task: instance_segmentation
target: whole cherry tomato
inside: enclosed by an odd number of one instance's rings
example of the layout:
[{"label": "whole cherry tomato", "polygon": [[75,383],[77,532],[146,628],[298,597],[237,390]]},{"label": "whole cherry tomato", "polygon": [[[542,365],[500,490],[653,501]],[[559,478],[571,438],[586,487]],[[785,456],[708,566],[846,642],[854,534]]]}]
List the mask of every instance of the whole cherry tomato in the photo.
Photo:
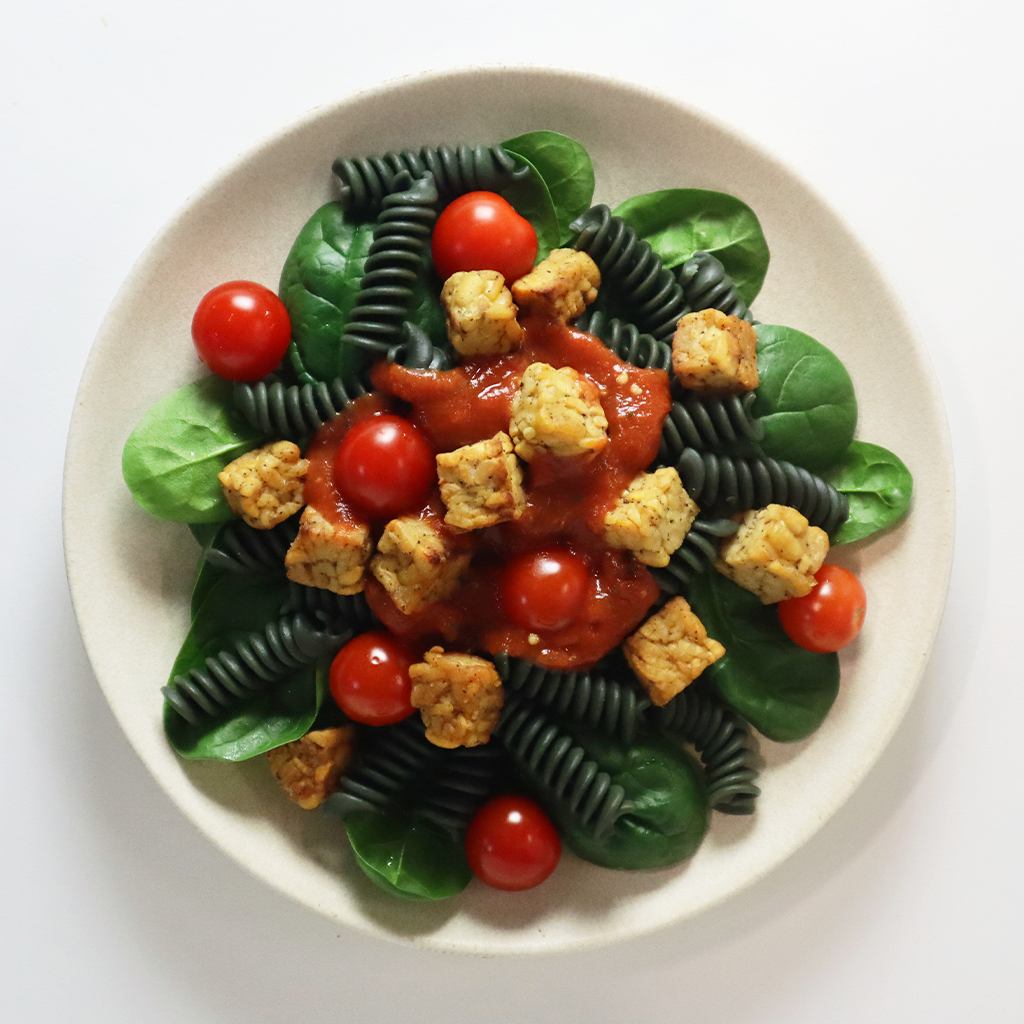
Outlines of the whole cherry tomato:
[{"label": "whole cherry tomato", "polygon": [[444,209],[437,219],[432,236],[432,257],[437,273],[444,280],[457,271],[494,270],[502,274],[508,284],[532,270],[537,253],[538,245],[536,232],[530,222],[520,215],[506,200],[496,193],[479,191],[468,193],[456,199]]},{"label": "whole cherry tomato", "polygon": [[501,576],[501,594],[504,610],[510,620],[521,627],[533,631],[552,631],[564,628],[572,623],[581,612],[590,582],[590,574],[584,561],[567,547],[548,547],[515,555],[505,566]]},{"label": "whole cherry tomato", "polygon": [[414,710],[410,697],[411,687],[409,668],[415,660],[393,635],[385,631],[377,631],[358,635],[343,646],[333,660],[329,673],[329,685],[334,700],[350,719],[361,724],[376,726],[393,724],[411,715]]},{"label": "whole cherry tomato", "polygon": [[527,797],[516,795],[504,795],[492,799],[479,810],[466,833],[465,848],[468,861],[475,876],[491,887],[507,891],[521,891],[535,887],[548,878],[557,866],[561,853],[561,842],[557,831],[539,805]]},{"label": "whole cherry tomato", "polygon": [[254,382],[275,370],[287,350],[291,336],[290,318],[284,305],[274,293],[262,285],[249,281],[232,281],[217,286],[205,295],[198,305],[192,320],[192,335],[195,347],[201,361],[219,376],[233,381]]},{"label": "whole cherry tomato", "polygon": [[345,435],[338,449],[334,470],[334,481],[344,497],[359,509],[373,517],[391,517],[406,511],[417,510],[436,478],[436,464],[433,450],[423,434],[415,425],[400,416],[383,414],[369,417],[353,426]]},{"label": "whole cherry tomato", "polygon": [[837,565],[824,564],[815,576],[816,585],[808,595],[779,602],[778,611],[781,624],[788,636],[800,646],[818,653],[836,652],[848,644],[860,633],[866,613],[866,596],[863,586],[853,573]]}]

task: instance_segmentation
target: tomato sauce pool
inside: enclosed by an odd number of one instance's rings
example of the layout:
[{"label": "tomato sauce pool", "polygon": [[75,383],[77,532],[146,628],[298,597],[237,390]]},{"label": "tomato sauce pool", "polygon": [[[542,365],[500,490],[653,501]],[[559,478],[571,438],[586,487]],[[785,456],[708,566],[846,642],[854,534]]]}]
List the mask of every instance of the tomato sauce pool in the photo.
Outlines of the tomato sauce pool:
[{"label": "tomato sauce pool", "polygon": [[[413,370],[381,363],[372,371],[377,397],[357,402],[349,416],[324,428],[306,453],[311,462],[307,501],[328,518],[338,522],[351,516],[330,480],[334,454],[348,424],[388,407],[403,414],[423,431],[438,454],[509,431],[512,402],[525,368],[534,361],[572,367],[596,383],[608,426],[609,442],[597,456],[565,457],[543,456],[523,465],[527,506],[520,519],[469,533],[447,532],[456,549],[473,548],[473,557],[453,596],[406,615],[399,611],[381,585],[369,574],[365,591],[373,611],[387,628],[416,648],[436,642],[463,651],[503,652],[557,669],[587,668],[623,641],[642,621],[660,591],[649,571],[628,551],[609,548],[603,539],[604,516],[637,474],[646,470],[658,453],[663,422],[670,406],[668,377],[664,371],[640,369],[615,357],[600,340],[557,321],[527,316],[522,322],[526,333],[521,349],[512,355],[468,358],[450,371]],[[525,553],[554,547],[572,553],[587,569],[587,583],[567,625],[534,631],[511,621],[502,600],[508,562]],[[408,512],[440,521],[445,510],[436,491],[423,507]]]}]

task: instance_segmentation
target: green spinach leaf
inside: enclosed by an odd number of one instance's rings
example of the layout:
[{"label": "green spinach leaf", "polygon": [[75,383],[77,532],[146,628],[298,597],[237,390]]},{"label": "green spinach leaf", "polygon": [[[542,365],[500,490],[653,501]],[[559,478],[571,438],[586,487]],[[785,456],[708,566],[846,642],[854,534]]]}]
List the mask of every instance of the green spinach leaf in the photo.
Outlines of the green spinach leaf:
[{"label": "green spinach leaf", "polygon": [[825,718],[838,693],[840,671],[837,654],[815,654],[794,644],[780,627],[776,607],[762,604],[758,598],[715,571],[695,576],[688,595],[693,608],[710,635],[724,645],[726,654],[702,673],[701,680],[709,683],[732,708],[766,737],[781,742],[800,740],[814,731]]},{"label": "green spinach leaf", "polygon": [[809,336],[788,327],[758,325],[757,359],[760,380],[752,412],[760,419],[765,431],[761,446],[766,455],[798,464],[814,472],[819,472],[841,460],[851,442],[857,422],[857,405],[851,378],[840,360],[826,347]]},{"label": "green spinach leaf", "polygon": [[596,839],[590,830],[582,828],[562,803],[549,800],[541,789],[536,795],[548,808],[569,848],[581,858],[605,867],[626,870],[658,868],[677,864],[693,855],[704,838],[709,824],[709,811],[704,773],[694,759],[671,740],[657,735],[643,735],[628,745],[602,735],[580,732],[573,736],[586,752],[611,778],[611,783],[623,786],[630,809],[617,820],[609,833]]},{"label": "green spinach leaf", "polygon": [[262,437],[234,407],[231,399],[232,383],[215,376],[210,376],[183,387],[159,400],[147,412],[127,440],[122,455],[123,477],[135,500],[151,514],[167,520],[188,523],[207,523],[224,521],[233,517],[216,475],[232,460],[257,446]]},{"label": "green spinach leaf", "polygon": [[848,517],[839,530],[832,544],[841,544],[863,539],[895,523],[907,512],[911,501],[913,485],[912,475],[906,466],[895,454],[880,446],[855,440],[850,445],[842,460],[828,475],[829,482],[848,498],[850,510]]},{"label": "green spinach leaf", "polygon": [[[221,714],[192,726],[166,704],[164,712],[165,731],[174,749],[184,758],[238,761],[252,757],[303,736],[314,721],[327,688],[327,665],[309,665],[300,669],[288,679],[238,703]],[[191,626],[170,673],[169,679],[205,664],[205,659],[233,646],[234,642],[276,620],[288,595],[287,580],[264,577],[252,577],[210,568],[200,572],[194,594],[198,601]]]},{"label": "green spinach leaf", "polygon": [[530,179],[522,186],[508,190],[506,196],[523,216],[531,220],[538,231],[538,257],[543,258],[550,250],[566,243],[572,235],[568,225],[591,206],[596,178],[589,155],[579,142],[559,133],[551,131],[534,131],[501,143],[504,149],[524,162],[531,170]]},{"label": "green spinach leaf", "polygon": [[754,212],[738,198],[719,192],[697,189],[670,189],[636,196],[619,205],[613,212],[636,230],[640,238],[647,241],[669,269],[681,266],[698,251],[710,251],[721,261],[748,307],[760,291],[769,265],[769,250],[760,225]]},{"label": "green spinach leaf", "polygon": [[461,842],[422,819],[398,812],[385,814],[369,811],[355,811],[346,816],[345,823],[349,840],[360,867],[377,886],[392,895],[415,901],[443,899],[456,895],[467,886],[472,876]]}]

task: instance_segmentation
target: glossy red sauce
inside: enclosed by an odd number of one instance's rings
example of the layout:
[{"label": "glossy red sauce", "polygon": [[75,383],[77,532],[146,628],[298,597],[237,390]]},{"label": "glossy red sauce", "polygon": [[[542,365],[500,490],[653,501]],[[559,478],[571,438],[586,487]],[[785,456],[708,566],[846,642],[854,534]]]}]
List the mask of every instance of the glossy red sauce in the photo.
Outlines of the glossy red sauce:
[{"label": "glossy red sauce", "polygon": [[[511,356],[470,358],[451,371],[417,371],[383,363],[374,370],[373,382],[379,394],[355,404],[339,426],[332,423],[316,436],[307,453],[310,463],[306,500],[328,518],[352,518],[332,483],[333,456],[348,425],[387,408],[402,412],[423,430],[438,454],[509,430],[512,400],[524,370],[532,361],[573,367],[597,384],[609,428],[609,442],[598,455],[575,458],[544,457],[523,465],[527,507],[520,520],[465,534],[449,534],[456,547],[473,546],[474,556],[454,595],[407,616],[401,613],[377,581],[368,575],[366,591],[371,607],[388,629],[419,648],[435,642],[464,651],[504,652],[552,667],[565,669],[589,666],[622,642],[641,622],[660,592],[649,571],[628,552],[607,548],[602,539],[604,515],[634,477],[649,466],[659,450],[662,424],[670,405],[668,379],[664,371],[639,369],[616,358],[598,339],[558,322],[526,317],[523,348]],[[534,634],[509,622],[501,603],[499,582],[504,564],[514,555],[554,543],[568,547],[590,570],[590,586],[573,622],[565,628]],[[423,516],[442,517],[445,509],[436,495],[425,509],[411,510]]]}]

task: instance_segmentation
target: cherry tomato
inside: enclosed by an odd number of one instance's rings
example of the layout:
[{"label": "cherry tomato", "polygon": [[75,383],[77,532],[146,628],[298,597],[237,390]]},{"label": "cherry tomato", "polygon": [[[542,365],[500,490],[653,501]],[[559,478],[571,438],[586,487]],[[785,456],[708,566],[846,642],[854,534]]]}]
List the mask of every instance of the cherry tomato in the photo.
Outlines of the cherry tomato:
[{"label": "cherry tomato", "polygon": [[346,433],[338,449],[334,470],[334,481],[344,497],[359,509],[375,517],[392,517],[402,512],[417,509],[436,480],[436,460],[430,445],[421,431],[412,423],[399,416],[382,413],[359,422]]},{"label": "cherry tomato", "polygon": [[837,565],[824,564],[815,576],[817,584],[808,595],[779,602],[778,611],[781,624],[789,637],[800,646],[818,653],[836,652],[848,644],[858,635],[863,625],[866,611],[866,596],[863,586],[853,573]]},{"label": "cherry tomato", "polygon": [[548,547],[514,556],[505,566],[501,579],[501,594],[504,610],[510,620],[521,627],[533,631],[552,631],[564,628],[572,623],[580,613],[590,582],[590,574],[584,561],[566,547]]},{"label": "cherry tomato", "polygon": [[343,646],[333,660],[329,674],[329,685],[334,700],[351,720],[371,726],[389,725],[408,717],[414,710],[410,697],[411,687],[409,668],[415,660],[394,636],[384,630],[358,635]]},{"label": "cherry tomato", "polygon": [[254,382],[269,374],[278,366],[288,347],[291,336],[290,318],[284,304],[273,292],[258,283],[247,281],[231,281],[215,287],[202,298],[193,316],[192,335],[195,347],[201,361],[219,376],[233,381]]},{"label": "cherry tomato", "polygon": [[558,864],[561,854],[561,843],[558,833],[539,805],[529,798],[518,795],[505,795],[494,798],[484,805],[474,818],[466,834],[465,847],[468,862],[475,876],[489,886],[506,891],[521,891],[535,887],[548,878]]},{"label": "cherry tomato", "polygon": [[533,267],[538,247],[536,232],[530,222],[524,218],[504,199],[495,193],[482,191],[468,193],[457,198],[442,211],[434,227],[432,238],[432,257],[436,270],[443,280],[458,271],[483,270],[498,270],[509,284],[529,272]]}]

